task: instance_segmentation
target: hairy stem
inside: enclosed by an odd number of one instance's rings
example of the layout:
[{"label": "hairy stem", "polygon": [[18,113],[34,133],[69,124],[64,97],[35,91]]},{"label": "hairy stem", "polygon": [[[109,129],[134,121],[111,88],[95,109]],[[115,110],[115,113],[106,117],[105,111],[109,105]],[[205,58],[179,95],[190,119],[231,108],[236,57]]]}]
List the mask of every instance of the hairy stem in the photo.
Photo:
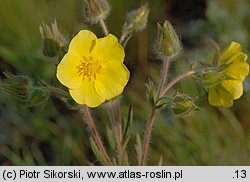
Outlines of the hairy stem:
[{"label": "hairy stem", "polygon": [[118,103],[116,107],[117,119],[118,123],[117,121],[118,125],[118,132],[121,145],[122,145],[123,142],[122,133],[121,118],[120,103]]},{"label": "hairy stem", "polygon": [[156,111],[153,107],[151,115],[147,123],[146,133],[145,135],[143,147],[141,159],[141,163],[140,163],[143,167],[146,163],[146,162],[148,150],[149,143],[152,129],[156,115]]},{"label": "hairy stem", "polygon": [[[152,112],[150,117],[147,123],[146,132],[144,140],[142,153],[141,160],[141,165],[144,166],[146,162],[148,150],[149,143],[152,129],[155,119],[156,115],[156,111],[153,107],[152,109]],[[161,93],[166,80],[168,68],[169,68],[169,60],[165,60],[164,63],[163,74],[162,72],[160,84],[158,89],[156,99],[158,99]]]},{"label": "hairy stem", "polygon": [[123,32],[120,38],[119,42],[122,43],[127,35],[126,31],[124,32]]},{"label": "hairy stem", "polygon": [[102,28],[105,35],[106,37],[109,33],[107,27],[103,19],[100,19],[99,21],[101,28]]},{"label": "hairy stem", "polygon": [[50,86],[46,86],[47,89],[52,92],[57,93],[64,96],[69,97],[70,97],[69,93],[59,88],[54,87]]},{"label": "hairy stem", "polygon": [[164,96],[169,89],[172,88],[173,84],[174,85],[179,81],[183,79],[188,77],[193,74],[193,71],[188,71],[190,72],[187,72],[179,76],[169,83],[161,94],[160,96]]},{"label": "hairy stem", "polygon": [[87,123],[91,131],[91,133],[98,147],[102,153],[106,160],[109,165],[112,165],[112,163],[105,149],[101,140],[94,124],[94,122],[90,114],[89,109],[87,105],[84,105],[82,108],[83,111],[85,115]]},{"label": "hairy stem", "polygon": [[110,117],[113,127],[113,131],[117,146],[118,154],[118,164],[121,165],[122,157],[122,146],[121,146],[119,134],[118,129],[118,124],[117,126],[116,121],[111,107],[109,107],[109,110],[108,108]]},{"label": "hairy stem", "polygon": [[168,68],[169,68],[169,60],[165,60],[164,63],[163,74],[162,72],[161,80],[158,91],[157,92],[157,98],[155,99],[158,99],[161,93],[161,92],[166,80]]}]

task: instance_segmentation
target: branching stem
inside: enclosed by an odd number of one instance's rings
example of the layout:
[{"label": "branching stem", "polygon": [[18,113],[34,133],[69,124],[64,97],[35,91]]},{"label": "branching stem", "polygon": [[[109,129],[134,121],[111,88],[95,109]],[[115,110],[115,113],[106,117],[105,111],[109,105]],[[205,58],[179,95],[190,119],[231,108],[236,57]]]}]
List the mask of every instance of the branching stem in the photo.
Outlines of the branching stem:
[{"label": "branching stem", "polygon": [[188,77],[193,74],[193,71],[189,71],[179,76],[169,83],[161,94],[160,96],[164,96],[169,89],[179,81],[183,79]]},{"label": "branching stem", "polygon": [[[166,80],[168,68],[169,68],[169,62],[167,59],[164,63],[164,67],[163,72],[161,78],[160,84],[158,89],[156,98],[154,99],[157,99],[165,95],[168,90],[179,81],[193,74],[193,71],[190,71],[179,76],[169,83],[163,91],[162,90]],[[143,152],[141,158],[141,164],[143,167],[146,163],[147,156],[149,143],[150,139],[151,133],[155,119],[157,112],[158,111],[154,108],[152,108],[151,116],[150,117],[147,123],[146,130],[146,132],[143,145]]]}]

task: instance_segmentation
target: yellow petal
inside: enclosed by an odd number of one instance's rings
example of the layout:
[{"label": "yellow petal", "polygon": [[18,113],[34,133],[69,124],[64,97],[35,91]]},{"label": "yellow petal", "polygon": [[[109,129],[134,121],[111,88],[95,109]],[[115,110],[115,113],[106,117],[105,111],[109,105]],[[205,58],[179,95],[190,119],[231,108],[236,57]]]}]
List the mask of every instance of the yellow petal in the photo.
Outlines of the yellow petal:
[{"label": "yellow petal", "polygon": [[89,81],[88,79],[84,79],[81,86],[79,88],[75,89],[71,89],[69,90],[70,94],[75,101],[79,104],[83,105],[85,104],[90,107],[96,107],[102,104],[102,103],[106,100],[104,99],[98,95],[97,94],[93,86],[93,82]]},{"label": "yellow petal", "polygon": [[241,97],[243,93],[243,88],[242,83],[241,81],[233,80],[225,80],[221,82],[221,84],[224,88],[225,89],[233,96],[233,99],[237,99]]},{"label": "yellow petal", "polygon": [[98,39],[95,41],[95,45],[91,53],[95,58],[96,59],[102,62],[114,61],[122,63],[124,60],[125,55],[123,47],[119,44],[118,40],[114,35],[110,34],[108,36]]},{"label": "yellow petal", "polygon": [[94,42],[93,41],[97,39],[96,35],[90,31],[86,30],[81,30],[71,41],[69,47],[69,52],[75,52],[81,56],[89,57],[88,56],[90,52],[90,49]]},{"label": "yellow petal", "polygon": [[122,93],[123,90],[129,79],[129,76],[130,74],[128,70],[125,65],[118,63],[117,62],[115,67],[113,64],[113,67],[103,69],[96,77],[96,79],[94,82],[94,86],[96,91],[101,97],[106,99],[108,100],[113,98],[117,96]]},{"label": "yellow petal", "polygon": [[77,68],[76,68],[81,62],[80,63],[81,57],[80,58],[78,54],[72,52],[68,52],[63,58],[61,62],[59,64],[57,68],[57,73],[56,75],[59,81],[64,85],[71,89],[80,87],[80,86],[82,82],[82,77],[80,77],[77,71]]},{"label": "yellow petal", "polygon": [[217,91],[216,88],[209,88],[208,93],[208,99],[210,104],[214,106],[220,106],[221,104],[221,102]]},{"label": "yellow petal", "polygon": [[218,106],[231,107],[233,105],[233,101],[232,96],[228,92],[221,89],[215,88],[209,88],[209,92],[208,99],[210,104],[214,106]]},{"label": "yellow petal", "polygon": [[245,78],[249,73],[249,66],[247,62],[246,63],[247,57],[247,55],[243,53],[237,53],[228,60],[229,63],[231,63],[226,69],[226,73],[228,76],[238,80],[243,81]]},{"label": "yellow petal", "polygon": [[231,44],[227,47],[225,48],[221,54],[220,59],[222,61],[227,59],[235,54],[239,52],[241,52],[242,48],[242,47],[239,43],[235,42],[231,42]]}]

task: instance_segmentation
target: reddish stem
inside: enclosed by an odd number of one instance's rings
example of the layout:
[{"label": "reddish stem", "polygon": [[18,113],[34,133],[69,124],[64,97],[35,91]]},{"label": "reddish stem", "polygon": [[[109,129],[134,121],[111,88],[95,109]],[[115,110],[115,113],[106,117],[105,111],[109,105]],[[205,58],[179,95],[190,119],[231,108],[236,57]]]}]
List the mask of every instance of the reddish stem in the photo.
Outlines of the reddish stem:
[{"label": "reddish stem", "polygon": [[98,147],[101,151],[102,153],[109,165],[112,165],[112,163],[105,149],[101,140],[94,124],[94,122],[90,114],[89,109],[87,105],[83,105],[83,111],[85,115],[86,119],[86,120],[91,131],[91,133]]},{"label": "reddish stem", "polygon": [[141,159],[141,163],[139,163],[143,166],[145,165],[147,157],[149,142],[151,134],[152,129],[154,122],[156,114],[156,110],[154,109],[152,109],[152,112],[150,117],[147,123],[146,133],[145,135],[143,147]]},{"label": "reddish stem", "polygon": [[118,127],[116,123],[114,115],[112,110],[110,106],[109,108],[109,112],[111,121],[112,121],[113,129],[114,136],[116,140],[118,152],[118,163],[120,166],[122,159],[122,149],[120,141],[120,138],[118,132]]},{"label": "reddish stem", "polygon": [[109,33],[107,27],[103,19],[100,19],[99,21],[105,35],[106,37]]},{"label": "reddish stem", "polygon": [[120,104],[119,102],[116,107],[117,117],[118,125],[118,129],[119,137],[121,145],[122,145],[123,140],[122,136],[122,132],[121,119]]},{"label": "reddish stem", "polygon": [[156,99],[158,99],[161,93],[163,87],[165,83],[166,78],[168,69],[169,67],[169,60],[165,60],[164,62],[164,66],[163,73],[162,73],[160,85],[158,90]]},{"label": "reddish stem", "polygon": [[165,95],[168,90],[179,81],[193,74],[193,71],[188,71],[190,72],[187,72],[179,76],[169,83],[160,96],[161,96],[161,97]]}]

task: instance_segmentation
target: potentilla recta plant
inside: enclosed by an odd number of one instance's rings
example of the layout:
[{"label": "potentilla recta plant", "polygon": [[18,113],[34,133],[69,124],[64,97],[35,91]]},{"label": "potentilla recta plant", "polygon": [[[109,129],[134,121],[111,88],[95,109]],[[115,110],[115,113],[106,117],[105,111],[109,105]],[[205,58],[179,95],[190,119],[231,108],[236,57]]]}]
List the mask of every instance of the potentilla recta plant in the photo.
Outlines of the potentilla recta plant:
[{"label": "potentilla recta plant", "polygon": [[[121,30],[121,34],[119,40],[107,27],[105,21],[110,14],[111,7],[107,0],[84,0],[83,14],[85,22],[100,27],[103,31],[103,37],[97,37],[94,32],[86,29],[81,30],[68,42],[59,30],[56,21],[50,26],[42,22],[40,29],[43,40],[43,52],[45,56],[58,58],[59,62],[56,69],[56,76],[59,82],[65,86],[65,90],[52,86],[41,80],[34,84],[28,77],[15,75],[5,71],[6,79],[0,84],[3,91],[14,96],[30,107],[40,105],[44,106],[49,97],[50,93],[54,93],[69,107],[80,112],[90,132],[90,145],[98,161],[103,165],[130,165],[128,147],[131,132],[133,116],[133,107],[128,108],[128,116],[126,119],[122,118],[120,105],[123,99],[118,98],[125,91],[130,78],[130,72],[124,62],[126,58],[125,47],[133,34],[146,28],[147,23],[150,12],[148,4],[145,4],[135,10],[130,11],[127,15],[126,20]],[[242,52],[242,46],[233,40],[222,52],[214,41],[210,40],[211,45],[215,48],[215,54],[207,63],[197,62],[182,74],[177,76],[172,81],[167,81],[168,73],[170,64],[175,64],[179,54],[185,49],[182,44],[180,38],[169,21],[166,20],[162,23],[158,23],[156,27],[158,31],[157,40],[153,47],[156,58],[162,61],[161,79],[156,83],[150,81],[145,88],[145,93],[148,93],[148,101],[151,108],[151,112],[145,120],[145,129],[138,131],[137,142],[135,148],[139,165],[147,165],[148,153],[150,146],[150,140],[154,141],[155,139],[151,137],[152,130],[158,114],[162,109],[167,108],[171,109],[174,114],[181,116],[187,116],[198,109],[195,99],[189,96],[188,93],[182,93],[176,92],[173,94],[169,92],[178,82],[190,77],[200,81],[208,93],[208,101],[213,106],[231,107],[234,100],[239,99],[243,93],[243,81],[249,73],[249,66],[247,62],[247,55]],[[110,118],[111,128],[107,127],[107,138],[111,148],[116,151],[113,157],[108,151],[102,140],[90,111],[95,112],[95,108],[105,105]],[[144,140],[141,141],[139,135],[144,135]]]}]

